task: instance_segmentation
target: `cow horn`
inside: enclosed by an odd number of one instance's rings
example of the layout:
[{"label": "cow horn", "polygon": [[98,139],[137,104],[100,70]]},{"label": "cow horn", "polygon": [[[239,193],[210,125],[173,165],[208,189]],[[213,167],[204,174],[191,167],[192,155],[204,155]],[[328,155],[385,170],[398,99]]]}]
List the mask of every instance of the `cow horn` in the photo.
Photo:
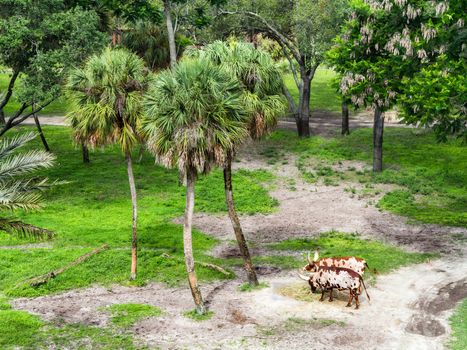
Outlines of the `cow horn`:
[{"label": "cow horn", "polygon": [[302,279],[306,281],[309,281],[310,279],[310,277],[308,277],[299,273],[298,272],[298,276]]},{"label": "cow horn", "polygon": [[314,258],[313,261],[316,262],[318,261],[319,257],[319,252],[317,249],[314,254]]},{"label": "cow horn", "polygon": [[312,264],[311,258],[310,254],[311,256],[311,252],[309,251],[307,255],[307,260],[309,264]]}]

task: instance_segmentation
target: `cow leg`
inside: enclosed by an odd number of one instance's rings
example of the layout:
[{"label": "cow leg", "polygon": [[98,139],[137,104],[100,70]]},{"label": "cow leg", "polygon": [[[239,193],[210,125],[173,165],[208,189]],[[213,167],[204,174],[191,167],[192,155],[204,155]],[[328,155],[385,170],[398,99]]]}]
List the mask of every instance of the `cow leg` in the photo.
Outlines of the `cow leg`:
[{"label": "cow leg", "polygon": [[325,291],[323,288],[321,297],[319,301],[324,301],[324,297]]},{"label": "cow leg", "polygon": [[332,289],[331,287],[330,292],[329,302],[332,302],[333,300],[333,287]]},{"label": "cow leg", "polygon": [[347,305],[346,306],[346,307],[350,307],[352,303],[353,295],[352,291],[353,290],[349,289],[349,300]]},{"label": "cow leg", "polygon": [[356,305],[355,309],[359,309],[359,302],[358,295],[357,291],[354,291],[355,298],[356,304]]}]

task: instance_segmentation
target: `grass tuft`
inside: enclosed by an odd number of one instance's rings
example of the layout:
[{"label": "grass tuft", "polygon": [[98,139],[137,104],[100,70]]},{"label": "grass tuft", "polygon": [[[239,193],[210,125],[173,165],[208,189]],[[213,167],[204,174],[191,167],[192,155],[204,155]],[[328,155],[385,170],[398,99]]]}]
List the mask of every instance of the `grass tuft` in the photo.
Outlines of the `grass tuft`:
[{"label": "grass tuft", "polygon": [[203,314],[199,314],[195,308],[194,310],[188,311],[183,313],[184,316],[188,318],[192,319],[196,321],[203,321],[211,319],[214,314],[214,312],[212,311],[207,311],[207,312]]},{"label": "grass tuft", "polygon": [[160,308],[145,304],[139,304],[130,303],[126,304],[115,304],[103,309],[111,313],[111,320],[114,325],[125,328],[128,328],[134,325],[136,322],[146,318],[162,316],[162,312]]}]

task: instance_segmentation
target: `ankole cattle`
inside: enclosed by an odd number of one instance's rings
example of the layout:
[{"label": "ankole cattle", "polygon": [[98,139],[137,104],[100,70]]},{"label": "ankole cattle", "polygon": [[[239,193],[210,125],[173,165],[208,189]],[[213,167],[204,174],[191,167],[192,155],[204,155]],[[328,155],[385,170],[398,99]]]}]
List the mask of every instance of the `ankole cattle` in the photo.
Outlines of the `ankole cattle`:
[{"label": "ankole cattle", "polygon": [[345,257],[333,257],[323,258],[319,259],[319,250],[315,251],[313,260],[311,260],[310,253],[308,253],[307,258],[308,264],[303,267],[304,271],[314,272],[318,270],[319,267],[338,267],[350,269],[354,271],[363,276],[365,269],[369,267],[364,259],[351,256]]},{"label": "ankole cattle", "polygon": [[309,276],[305,276],[299,273],[300,278],[308,281],[312,292],[314,292],[318,289],[320,289],[322,293],[320,301],[324,301],[324,295],[326,291],[330,292],[329,302],[333,302],[333,289],[337,289],[340,291],[345,290],[349,290],[349,298],[347,306],[349,308],[352,304],[352,300],[355,299],[356,309],[359,309],[359,299],[358,297],[361,293],[361,287],[363,284],[368,301],[370,299],[361,275],[353,270],[346,268],[321,266]]}]

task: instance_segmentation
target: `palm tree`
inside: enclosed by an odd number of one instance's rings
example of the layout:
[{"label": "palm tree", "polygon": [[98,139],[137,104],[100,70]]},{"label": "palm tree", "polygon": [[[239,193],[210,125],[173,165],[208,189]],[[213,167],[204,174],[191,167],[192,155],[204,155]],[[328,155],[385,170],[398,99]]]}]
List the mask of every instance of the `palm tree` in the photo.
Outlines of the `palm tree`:
[{"label": "palm tree", "polygon": [[34,210],[39,209],[42,205],[41,201],[42,199],[41,192],[45,190],[56,183],[50,183],[47,178],[29,178],[28,175],[42,168],[48,168],[52,166],[55,158],[50,152],[33,150],[22,153],[17,153],[17,150],[36,137],[35,133],[27,133],[10,138],[0,138],[0,230],[10,234],[16,234],[22,236],[31,236],[37,238],[53,238],[53,232],[30,224],[25,223],[9,216],[4,212],[18,209],[27,210]]},{"label": "palm tree", "polygon": [[186,202],[183,233],[185,260],[189,283],[198,314],[203,314],[206,310],[198,285],[192,249],[192,219],[194,207],[194,187],[198,175],[208,173],[214,165],[222,165],[238,143],[247,136],[246,119],[242,97],[242,91],[236,78],[227,71],[219,67],[215,67],[204,59],[181,60],[173,69],[162,72],[148,92],[145,103],[146,117],[143,127],[148,134],[148,148],[155,156],[157,161],[168,167],[178,167],[181,176],[186,182]]},{"label": "palm tree", "polygon": [[142,142],[140,127],[142,116],[142,99],[147,81],[145,68],[142,59],[124,49],[113,49],[107,48],[102,54],[92,56],[86,63],[84,68],[75,70],[69,75],[67,89],[74,106],[73,111],[68,115],[77,143],[92,147],[102,145],[119,144],[125,156],[132,203],[132,248],[131,271],[130,279],[135,279],[137,272],[137,196],[133,171],[131,150],[138,144]]},{"label": "palm tree", "polygon": [[[274,61],[267,52],[256,49],[250,43],[236,42],[227,43],[220,41],[216,41],[197,54],[208,59],[216,65],[229,70],[238,78],[244,91],[244,102],[249,113],[248,129],[251,139],[258,139],[269,133],[276,124],[278,117],[286,111],[286,104],[282,94],[283,84],[281,73]],[[236,211],[233,193],[232,178],[232,163],[235,153],[235,148],[227,153],[227,159],[224,166],[224,181],[226,201],[230,218],[239,248],[244,261],[244,266],[250,286],[258,286],[258,280],[251,259],[247,243]]]}]

